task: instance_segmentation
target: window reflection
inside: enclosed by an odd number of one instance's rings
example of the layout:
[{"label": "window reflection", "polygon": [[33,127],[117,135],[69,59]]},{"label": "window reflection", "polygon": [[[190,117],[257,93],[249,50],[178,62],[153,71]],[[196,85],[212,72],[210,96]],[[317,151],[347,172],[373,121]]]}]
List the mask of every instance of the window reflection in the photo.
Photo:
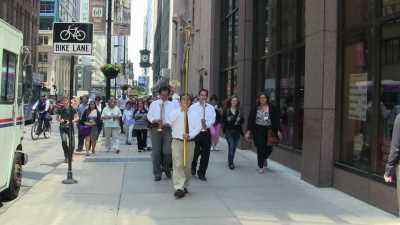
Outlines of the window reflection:
[{"label": "window reflection", "polygon": [[264,41],[265,44],[264,49],[264,89],[270,96],[271,100],[280,109],[282,133],[283,135],[281,144],[294,149],[302,149],[303,125],[304,89],[304,0],[261,0],[257,3],[264,9],[264,15],[258,15],[260,19],[263,19]]},{"label": "window reflection", "polygon": [[392,137],[392,132],[395,118],[400,111],[400,56],[399,52],[400,34],[400,22],[383,25],[382,32],[382,49],[381,90],[380,113],[380,137],[381,143],[378,148],[378,152],[376,161],[377,169],[376,167],[377,173],[384,173],[384,166],[387,160],[390,149],[390,145]]},{"label": "window reflection", "polygon": [[340,159],[354,166],[365,170],[369,170],[370,154],[370,149],[371,133],[372,129],[370,129],[372,108],[372,95],[371,91],[373,91],[372,80],[368,73],[368,46],[366,40],[361,40],[346,45],[344,55],[344,85],[343,90],[344,94],[343,105],[343,147],[341,152]]},{"label": "window reflection", "polygon": [[384,16],[388,16],[393,14],[400,13],[400,0],[382,0],[382,15]]}]

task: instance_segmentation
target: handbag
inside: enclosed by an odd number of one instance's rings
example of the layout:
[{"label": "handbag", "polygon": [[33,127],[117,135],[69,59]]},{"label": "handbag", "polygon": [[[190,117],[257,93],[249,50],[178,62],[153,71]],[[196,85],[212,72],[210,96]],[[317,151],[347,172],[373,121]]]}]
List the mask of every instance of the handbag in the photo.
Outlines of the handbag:
[{"label": "handbag", "polygon": [[270,145],[276,145],[280,143],[280,140],[278,136],[272,129],[268,129],[267,136],[267,144]]}]

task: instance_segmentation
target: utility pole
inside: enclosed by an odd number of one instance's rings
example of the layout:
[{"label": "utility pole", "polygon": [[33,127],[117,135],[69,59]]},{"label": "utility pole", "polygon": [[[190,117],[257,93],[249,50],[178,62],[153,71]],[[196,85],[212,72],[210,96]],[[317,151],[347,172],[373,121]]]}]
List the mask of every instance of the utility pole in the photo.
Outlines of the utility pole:
[{"label": "utility pole", "polygon": [[[106,62],[107,64],[111,64],[111,48],[112,30],[112,0],[108,0],[108,5],[107,24],[107,55]],[[111,84],[110,78],[107,77],[106,80],[106,88],[105,92],[106,96],[106,100],[107,102],[110,98],[110,94]]]}]

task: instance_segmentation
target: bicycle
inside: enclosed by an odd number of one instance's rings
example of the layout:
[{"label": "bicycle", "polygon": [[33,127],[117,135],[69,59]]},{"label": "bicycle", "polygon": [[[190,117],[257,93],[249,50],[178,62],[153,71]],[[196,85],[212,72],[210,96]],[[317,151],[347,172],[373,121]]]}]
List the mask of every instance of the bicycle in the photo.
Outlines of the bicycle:
[{"label": "bicycle", "polygon": [[83,41],[85,39],[86,35],[86,34],[83,30],[79,30],[78,31],[79,27],[71,28],[69,25],[67,30],[63,30],[60,34],[60,36],[61,40],[65,41],[70,39],[71,37],[79,41]]},{"label": "bicycle", "polygon": [[33,117],[34,123],[32,124],[31,131],[31,136],[32,140],[36,140],[39,139],[39,138],[42,133],[45,139],[46,139],[50,138],[51,134],[51,117],[47,118],[45,118],[42,124],[43,127],[41,132],[37,132],[37,131],[39,127],[39,119],[42,113],[46,113],[45,112],[41,112],[35,111],[33,115],[34,115]]}]

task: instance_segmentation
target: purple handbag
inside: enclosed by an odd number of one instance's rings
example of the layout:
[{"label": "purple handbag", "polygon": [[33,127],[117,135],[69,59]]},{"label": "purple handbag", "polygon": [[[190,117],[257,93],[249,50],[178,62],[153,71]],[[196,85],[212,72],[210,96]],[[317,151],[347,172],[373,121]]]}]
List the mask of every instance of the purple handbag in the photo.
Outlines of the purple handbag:
[{"label": "purple handbag", "polygon": [[80,125],[79,129],[80,135],[85,137],[90,135],[91,131],[91,126],[85,125]]}]

